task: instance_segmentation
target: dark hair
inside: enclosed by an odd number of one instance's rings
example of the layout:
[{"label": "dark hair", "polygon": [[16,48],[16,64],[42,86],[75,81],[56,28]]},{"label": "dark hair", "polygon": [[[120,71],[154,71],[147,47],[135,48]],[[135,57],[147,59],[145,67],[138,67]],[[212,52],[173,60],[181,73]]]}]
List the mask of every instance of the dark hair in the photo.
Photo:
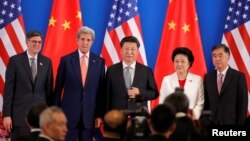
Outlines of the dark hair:
[{"label": "dark hair", "polygon": [[123,47],[124,43],[127,42],[131,42],[136,43],[136,44],[139,49],[140,45],[140,44],[137,38],[133,36],[127,36],[123,38],[120,43],[120,46]]},{"label": "dark hair", "polygon": [[212,52],[217,49],[223,48],[225,53],[228,53],[226,54],[230,55],[230,51],[229,47],[224,44],[217,44],[212,47]]},{"label": "dark hair", "polygon": [[188,60],[190,64],[190,66],[191,68],[194,61],[194,57],[191,50],[189,48],[185,47],[178,47],[173,51],[172,55],[171,60],[172,58],[172,62],[174,62],[174,59],[176,55],[181,54],[187,56]]},{"label": "dark hair", "polygon": [[174,110],[171,105],[165,104],[167,105],[163,104],[158,105],[156,108],[154,108],[151,114],[151,122],[154,130],[158,132],[163,133],[167,131],[171,126],[174,123],[175,119],[175,114]]},{"label": "dark hair", "polygon": [[27,115],[27,121],[29,125],[35,128],[39,128],[40,127],[39,124],[39,117],[42,111],[47,108],[47,105],[44,103],[35,103],[37,104],[33,104],[31,108],[28,110]]},{"label": "dark hair", "polygon": [[164,101],[164,104],[170,104],[175,108],[176,112],[182,112],[187,113],[189,109],[189,100],[187,96],[182,92],[181,91],[177,91],[173,93],[166,97]]},{"label": "dark hair", "polygon": [[27,40],[35,36],[40,36],[43,41],[43,37],[41,32],[33,30],[34,31],[30,31],[26,33],[26,40]]}]

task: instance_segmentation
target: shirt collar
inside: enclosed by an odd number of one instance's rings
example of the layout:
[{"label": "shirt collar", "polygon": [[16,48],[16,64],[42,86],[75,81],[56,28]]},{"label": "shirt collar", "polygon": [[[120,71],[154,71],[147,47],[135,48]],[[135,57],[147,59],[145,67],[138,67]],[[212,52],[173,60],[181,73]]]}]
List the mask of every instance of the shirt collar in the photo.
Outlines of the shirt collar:
[{"label": "shirt collar", "polygon": [[40,137],[41,137],[45,138],[51,141],[55,141],[49,137],[48,136],[41,133],[39,136]]},{"label": "shirt collar", "polygon": [[37,131],[41,132],[41,129],[39,128],[33,128],[32,127],[31,132],[36,132]]},{"label": "shirt collar", "polygon": [[36,58],[34,59],[37,60],[37,56],[38,56],[36,53],[35,57],[33,57],[27,52],[29,51],[26,51],[29,61],[31,57],[32,58]]},{"label": "shirt collar", "polygon": [[219,73],[222,73],[223,75],[224,76],[225,76],[227,71],[229,67],[228,65],[226,68],[226,69],[221,72],[220,72],[217,70],[217,75],[218,77]]},{"label": "shirt collar", "polygon": [[[80,60],[83,54],[79,49],[78,49]],[[85,55],[88,60],[89,57],[90,51],[89,53],[88,51]]]},{"label": "shirt collar", "polygon": [[177,117],[175,118],[181,118],[187,116],[186,113],[182,112],[177,112],[175,116]]},{"label": "shirt collar", "polygon": [[128,65],[123,61],[122,60],[123,69],[124,69],[128,66],[129,66],[134,70],[135,69],[136,61],[130,65]]}]

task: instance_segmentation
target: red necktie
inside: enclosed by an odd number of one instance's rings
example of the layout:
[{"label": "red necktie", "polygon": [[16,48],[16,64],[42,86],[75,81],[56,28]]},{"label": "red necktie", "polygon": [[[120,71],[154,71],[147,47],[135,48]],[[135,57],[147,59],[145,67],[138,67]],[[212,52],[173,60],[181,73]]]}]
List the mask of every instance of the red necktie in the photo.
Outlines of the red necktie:
[{"label": "red necktie", "polygon": [[223,75],[222,73],[219,73],[217,79],[217,83],[218,93],[220,94],[221,89],[222,85],[222,81]]},{"label": "red necktie", "polygon": [[86,55],[82,55],[81,60],[81,69],[82,81],[83,87],[85,84],[87,71],[87,67],[85,57],[86,59]]}]

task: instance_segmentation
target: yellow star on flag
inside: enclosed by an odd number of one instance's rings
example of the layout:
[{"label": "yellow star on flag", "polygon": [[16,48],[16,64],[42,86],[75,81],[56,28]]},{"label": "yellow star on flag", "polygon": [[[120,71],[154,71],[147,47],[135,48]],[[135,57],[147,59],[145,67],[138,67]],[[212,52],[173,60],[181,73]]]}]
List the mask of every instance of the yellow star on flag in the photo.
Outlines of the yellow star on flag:
[{"label": "yellow star on flag", "polygon": [[190,29],[190,25],[184,24],[184,26],[182,28],[184,31],[185,34],[187,31],[190,31],[189,27]]},{"label": "yellow star on flag", "polygon": [[79,18],[81,20],[82,19],[82,15],[80,11],[77,11],[77,15],[76,18]]},{"label": "yellow star on flag", "polygon": [[66,22],[68,21],[66,19],[62,25],[64,28],[64,30],[70,29],[70,22]]},{"label": "yellow star on flag", "polygon": [[58,21],[56,20],[55,20],[53,16],[52,16],[49,21],[49,26],[53,26],[54,27],[56,22]]},{"label": "yellow star on flag", "polygon": [[174,30],[175,29],[175,25],[176,25],[173,21],[173,19],[169,24],[168,22],[169,28],[169,30],[172,29]]}]

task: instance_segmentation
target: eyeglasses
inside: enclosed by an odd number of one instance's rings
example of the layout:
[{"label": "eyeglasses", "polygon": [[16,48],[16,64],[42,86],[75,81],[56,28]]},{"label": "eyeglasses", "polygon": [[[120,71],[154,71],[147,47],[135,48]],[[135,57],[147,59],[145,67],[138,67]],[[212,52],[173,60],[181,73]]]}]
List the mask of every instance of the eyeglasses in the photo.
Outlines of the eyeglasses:
[{"label": "eyeglasses", "polygon": [[42,44],[42,41],[30,40],[29,41],[33,44]]},{"label": "eyeglasses", "polygon": [[221,59],[225,57],[225,55],[212,55],[212,58],[216,59],[217,58]]}]

